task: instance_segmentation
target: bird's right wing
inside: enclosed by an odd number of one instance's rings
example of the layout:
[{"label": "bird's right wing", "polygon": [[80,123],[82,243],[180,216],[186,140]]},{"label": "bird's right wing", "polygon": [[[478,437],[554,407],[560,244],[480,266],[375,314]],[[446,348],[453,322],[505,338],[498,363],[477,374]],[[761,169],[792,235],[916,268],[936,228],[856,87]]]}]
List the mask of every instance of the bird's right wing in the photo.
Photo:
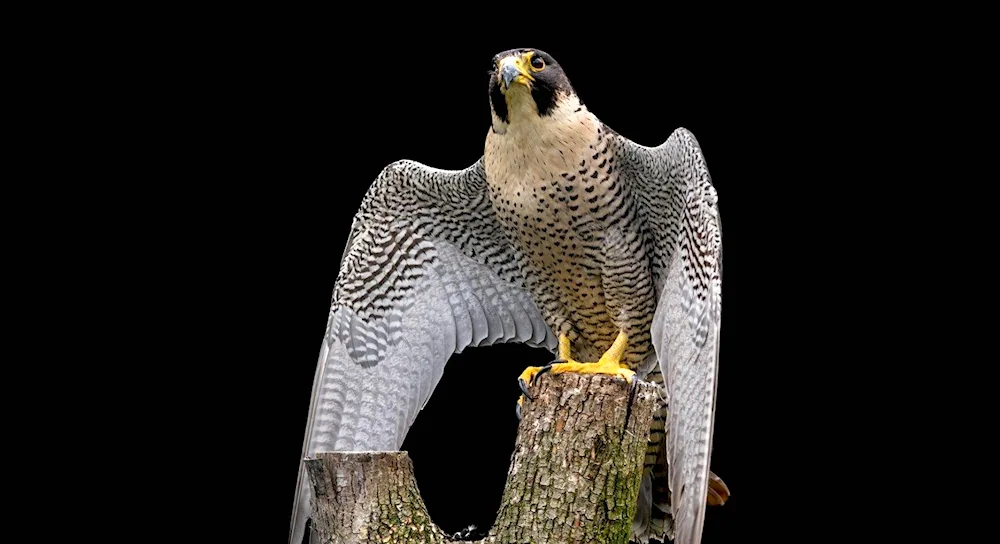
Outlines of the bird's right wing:
[{"label": "bird's right wing", "polygon": [[702,534],[709,482],[718,370],[721,321],[721,283],[722,247],[718,200],[700,145],[689,131],[679,127],[661,146],[645,147],[617,135],[619,165],[636,189],[637,199],[653,248],[653,269],[659,297],[650,332],[666,386],[668,407],[666,454],[669,481],[671,513],[676,533],[674,539],[675,544],[698,544]]},{"label": "bird's right wing", "polygon": [[[410,427],[435,388],[451,355],[469,347],[516,341],[555,350],[556,340],[529,294],[523,289],[517,250],[507,240],[491,206],[482,160],[464,170],[450,171],[434,169],[413,161],[399,161],[386,167],[368,191],[356,215],[335,286],[327,331],[318,363],[304,444],[303,458],[320,451],[398,451]],[[309,488],[301,465],[289,542],[299,544],[309,513]]]}]

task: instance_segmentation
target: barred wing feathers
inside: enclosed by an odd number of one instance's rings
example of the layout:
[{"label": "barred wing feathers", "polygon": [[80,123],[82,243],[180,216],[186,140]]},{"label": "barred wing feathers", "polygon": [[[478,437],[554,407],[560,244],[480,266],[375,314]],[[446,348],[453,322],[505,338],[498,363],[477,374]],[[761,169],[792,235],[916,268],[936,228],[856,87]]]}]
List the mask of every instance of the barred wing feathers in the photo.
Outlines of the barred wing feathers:
[{"label": "barred wing feathers", "polygon": [[[435,169],[413,161],[399,161],[386,167],[369,189],[355,218],[335,286],[327,332],[320,354],[305,437],[303,458],[320,451],[398,451],[408,430],[438,384],[449,357],[467,347],[515,341],[556,350],[557,341],[524,287],[518,263],[520,256],[506,238],[491,208],[482,159],[466,169],[452,171]],[[309,513],[309,488],[301,466],[290,543],[300,543]]]}]

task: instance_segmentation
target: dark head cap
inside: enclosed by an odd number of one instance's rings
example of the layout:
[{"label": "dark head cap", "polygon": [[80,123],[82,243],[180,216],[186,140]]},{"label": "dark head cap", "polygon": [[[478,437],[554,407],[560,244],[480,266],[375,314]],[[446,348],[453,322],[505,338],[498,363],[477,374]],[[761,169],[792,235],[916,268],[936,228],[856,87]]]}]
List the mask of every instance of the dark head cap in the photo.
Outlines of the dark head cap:
[{"label": "dark head cap", "polygon": [[562,97],[575,93],[565,73],[552,56],[540,50],[531,48],[520,48],[502,52],[493,57],[490,78],[490,98],[492,107],[497,116],[505,123],[509,123],[508,100],[512,94],[528,91],[536,106],[539,116],[549,115],[556,104]]}]

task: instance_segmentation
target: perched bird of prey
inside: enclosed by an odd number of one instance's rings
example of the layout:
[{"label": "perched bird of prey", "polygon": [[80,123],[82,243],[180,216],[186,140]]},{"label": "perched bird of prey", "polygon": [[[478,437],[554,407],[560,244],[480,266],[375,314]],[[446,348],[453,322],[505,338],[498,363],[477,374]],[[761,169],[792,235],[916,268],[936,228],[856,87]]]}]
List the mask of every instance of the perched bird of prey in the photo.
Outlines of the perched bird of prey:
[{"label": "perched bird of prey", "polygon": [[[317,366],[303,457],[322,451],[399,450],[410,427],[435,388],[451,355],[469,347],[516,341],[556,352],[558,361],[545,367],[529,367],[519,378],[524,389],[540,371],[608,374],[663,384],[663,408],[654,415],[632,538],[636,542],[667,538],[685,544],[700,542],[706,505],[725,502],[729,490],[710,470],[721,311],[721,234],[716,194],[700,146],[692,134],[681,127],[656,148],[639,145],[613,131],[582,103],[557,61],[538,49],[515,49],[496,55],[488,86],[492,117],[482,158],[464,170],[448,171],[405,160],[388,165],[369,188],[355,216],[334,289],[327,330]],[[289,541],[299,544],[309,513],[309,485],[301,468]]]}]

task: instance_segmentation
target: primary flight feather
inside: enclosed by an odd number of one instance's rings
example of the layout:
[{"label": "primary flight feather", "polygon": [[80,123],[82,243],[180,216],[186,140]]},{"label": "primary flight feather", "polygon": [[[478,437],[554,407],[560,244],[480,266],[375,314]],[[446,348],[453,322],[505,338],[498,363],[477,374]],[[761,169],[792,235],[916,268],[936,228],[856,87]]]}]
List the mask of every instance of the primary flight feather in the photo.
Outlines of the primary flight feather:
[{"label": "primary flight feather", "polygon": [[[683,544],[700,542],[706,504],[722,504],[729,490],[709,469],[711,451],[721,315],[721,235],[716,194],[700,146],[689,131],[677,128],[660,147],[639,146],[606,126],[581,102],[557,61],[538,49],[514,49],[495,56],[488,90],[493,122],[487,134],[483,157],[463,171],[438,170],[411,160],[388,165],[369,188],[353,222],[334,289],[328,325],[318,362],[302,457],[321,451],[398,451],[408,430],[436,387],[450,356],[468,347],[515,341],[557,352],[559,361],[545,367],[528,367],[520,378],[525,385],[541,372],[603,373],[662,383],[664,402],[653,419],[632,539],[637,542],[668,538]],[[301,542],[309,514],[309,485],[300,466],[290,538],[292,544]]]}]

